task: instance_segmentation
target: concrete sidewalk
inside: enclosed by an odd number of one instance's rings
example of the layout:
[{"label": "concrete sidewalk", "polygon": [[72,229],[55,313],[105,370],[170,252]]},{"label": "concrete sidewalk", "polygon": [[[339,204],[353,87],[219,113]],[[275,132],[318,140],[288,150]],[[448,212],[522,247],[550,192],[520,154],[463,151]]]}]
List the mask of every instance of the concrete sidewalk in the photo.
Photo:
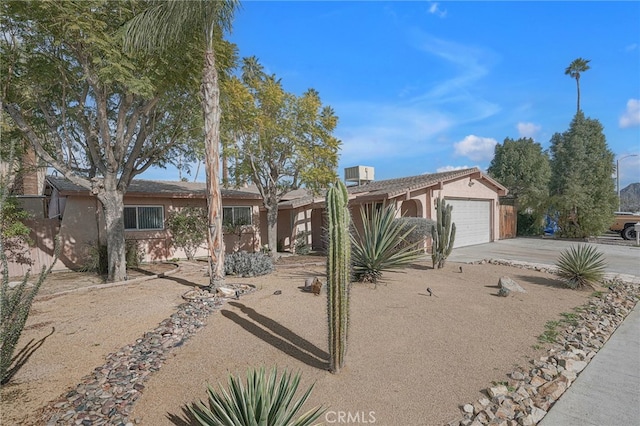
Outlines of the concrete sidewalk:
[{"label": "concrete sidewalk", "polygon": [[637,425],[640,421],[640,311],[637,304],[634,309],[590,362],[586,368],[555,404],[539,424],[543,426],[614,426]]},{"label": "concrete sidewalk", "polygon": [[[554,405],[539,424],[543,426],[623,426],[640,424],[640,309],[638,304],[573,383]],[[468,262],[485,259],[500,259],[515,260],[550,265],[554,264],[560,252],[572,245],[581,243],[531,238],[519,238],[492,243],[455,249],[448,260],[454,262]],[[640,249],[636,247],[598,245],[598,250],[603,252],[608,263],[607,272],[634,276],[637,283],[640,278]]]}]

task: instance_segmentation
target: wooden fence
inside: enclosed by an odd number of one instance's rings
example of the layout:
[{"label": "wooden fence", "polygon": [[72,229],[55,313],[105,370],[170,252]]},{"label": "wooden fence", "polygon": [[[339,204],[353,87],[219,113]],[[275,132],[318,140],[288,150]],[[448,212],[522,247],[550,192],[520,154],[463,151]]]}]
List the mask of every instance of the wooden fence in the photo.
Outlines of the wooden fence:
[{"label": "wooden fence", "polygon": [[500,205],[500,232],[499,239],[508,239],[516,237],[517,227],[517,216],[516,207],[513,205]]},{"label": "wooden fence", "polygon": [[41,271],[43,266],[47,267],[50,266],[53,260],[54,252],[55,236],[58,234],[60,223],[58,219],[33,219],[24,221],[31,230],[30,237],[33,244],[26,248],[26,256],[32,260],[33,264],[29,265],[20,264],[10,260],[8,264],[9,277],[20,277],[25,275],[29,269],[34,275]]}]

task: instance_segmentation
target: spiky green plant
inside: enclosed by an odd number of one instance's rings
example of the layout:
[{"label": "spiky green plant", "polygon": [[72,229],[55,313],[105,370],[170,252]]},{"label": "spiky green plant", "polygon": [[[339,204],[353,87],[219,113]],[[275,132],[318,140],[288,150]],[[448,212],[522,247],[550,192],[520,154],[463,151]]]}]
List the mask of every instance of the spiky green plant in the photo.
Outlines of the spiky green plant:
[{"label": "spiky green plant", "polygon": [[605,269],[607,265],[603,253],[598,251],[594,246],[588,245],[579,245],[577,246],[572,246],[562,252],[561,253],[556,264],[558,270],[557,274],[563,279],[568,287],[574,289],[594,284],[602,280],[604,276]]},{"label": "spiky green plant", "polygon": [[337,181],[327,192],[328,239],[327,272],[327,302],[328,310],[329,366],[330,371],[336,373],[344,366],[347,348],[347,343],[349,320],[349,290],[351,274],[351,256],[350,225],[351,219],[348,207],[348,195],[346,187],[341,181]]},{"label": "spiky green plant", "polygon": [[[20,221],[24,217],[16,216],[10,217],[4,214],[9,196],[9,174],[1,174],[0,179],[0,212],[2,227],[0,234],[0,275],[1,279],[0,286],[0,387],[10,380],[17,370],[28,358],[24,356],[14,358],[14,352],[27,320],[32,303],[46,277],[51,271],[60,253],[60,246],[58,237],[56,237],[55,244],[54,256],[49,267],[43,267],[33,287],[28,287],[30,271],[26,274],[18,285],[12,288],[9,285],[8,253],[12,251],[7,249],[6,240],[16,236],[13,232],[5,232],[7,226],[18,230],[17,236],[21,235],[20,225],[25,226]],[[9,146],[9,155],[6,162],[9,171],[13,170],[14,158],[14,144],[12,140]],[[27,241],[23,239],[18,246],[22,246]]]},{"label": "spiky green plant", "polygon": [[276,367],[268,375],[262,366],[258,369],[251,369],[247,371],[246,384],[237,376],[229,375],[228,389],[223,388],[221,384],[219,393],[212,386],[208,384],[208,407],[204,402],[200,401],[189,406],[189,410],[202,426],[307,426],[313,424],[325,410],[321,407],[316,407],[294,419],[310,395],[314,385],[311,385],[298,400],[293,401],[299,385],[300,373],[292,375],[285,370],[279,380]]},{"label": "spiky green plant", "polygon": [[440,196],[436,201],[437,219],[436,224],[432,229],[432,257],[433,267],[439,269],[444,267],[446,259],[451,254],[455,240],[456,226],[452,221],[452,206],[447,204]]},{"label": "spiky green plant", "polygon": [[359,281],[377,283],[381,276],[383,271],[387,271],[402,268],[417,260],[425,254],[421,242],[407,243],[407,238],[412,232],[415,227],[405,227],[403,223],[395,220],[397,210],[395,204],[389,204],[380,209],[372,208],[370,218],[366,216],[369,209],[362,207],[360,211],[363,225],[362,234],[356,229],[352,240],[353,246],[353,267],[355,278]]}]

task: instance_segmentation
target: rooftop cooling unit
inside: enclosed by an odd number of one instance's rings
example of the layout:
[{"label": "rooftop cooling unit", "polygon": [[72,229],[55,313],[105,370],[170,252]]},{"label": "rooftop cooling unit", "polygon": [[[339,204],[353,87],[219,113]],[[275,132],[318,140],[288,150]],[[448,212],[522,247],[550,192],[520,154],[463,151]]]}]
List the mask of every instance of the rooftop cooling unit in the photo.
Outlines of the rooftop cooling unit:
[{"label": "rooftop cooling unit", "polygon": [[352,167],[344,168],[345,176],[345,182],[349,183],[354,182],[358,185],[366,184],[374,180],[374,168],[369,166],[356,166]]}]

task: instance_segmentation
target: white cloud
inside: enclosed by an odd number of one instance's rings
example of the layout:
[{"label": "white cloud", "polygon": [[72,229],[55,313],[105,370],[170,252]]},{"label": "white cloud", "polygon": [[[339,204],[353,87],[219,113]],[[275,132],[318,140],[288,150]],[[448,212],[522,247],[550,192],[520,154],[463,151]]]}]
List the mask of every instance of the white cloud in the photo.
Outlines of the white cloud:
[{"label": "white cloud", "polygon": [[447,79],[436,81],[422,94],[413,98],[414,102],[427,102],[435,106],[440,110],[447,110],[459,117],[458,122],[469,122],[483,119],[492,116],[500,110],[499,106],[483,98],[478,92],[479,82],[489,74],[490,64],[496,60],[496,55],[488,49],[462,44],[433,36],[419,29],[413,28],[409,32],[417,49],[435,57],[444,64],[441,65],[452,69]]},{"label": "white cloud", "polygon": [[638,49],[638,45],[637,43],[633,43],[625,47],[625,51],[626,51],[630,52]]},{"label": "white cloud", "polygon": [[493,157],[495,145],[499,142],[492,138],[486,138],[473,135],[468,135],[461,141],[454,144],[455,152],[456,155],[464,156],[474,161],[478,161],[489,160]]},{"label": "white cloud", "polygon": [[517,123],[517,129],[520,137],[525,137],[535,139],[536,136],[542,127],[533,123],[522,122]]},{"label": "white cloud", "polygon": [[619,121],[619,127],[624,128],[640,126],[640,99],[629,99],[626,110],[620,118]]},{"label": "white cloud", "polygon": [[374,103],[359,102],[347,104],[336,105],[336,109],[342,117],[349,117],[348,122],[353,123],[348,127],[339,126],[335,134],[343,143],[340,152],[342,164],[359,164],[363,161],[371,161],[376,159],[383,161],[402,158],[440,151],[447,148],[436,140],[436,136],[452,127],[453,123],[451,119],[445,115],[422,105],[386,105]]},{"label": "white cloud", "polygon": [[440,18],[444,18],[446,16],[447,12],[446,10],[440,8],[440,4],[436,2],[432,2],[430,3],[429,12],[430,14],[434,14],[440,17]]},{"label": "white cloud", "polygon": [[465,165],[463,166],[454,166],[448,165],[446,166],[440,167],[436,169],[436,173],[447,172],[451,171],[468,169],[473,167],[475,166],[469,166]]}]

